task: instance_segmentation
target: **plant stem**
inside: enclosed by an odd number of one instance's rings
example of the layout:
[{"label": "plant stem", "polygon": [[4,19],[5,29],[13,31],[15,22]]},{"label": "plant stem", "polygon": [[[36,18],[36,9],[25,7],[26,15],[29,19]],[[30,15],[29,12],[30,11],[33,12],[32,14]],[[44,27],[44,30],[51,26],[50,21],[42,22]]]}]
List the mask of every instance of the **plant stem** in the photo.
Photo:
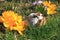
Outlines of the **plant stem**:
[{"label": "plant stem", "polygon": [[19,40],[17,38],[16,31],[14,34],[14,39],[17,40]]}]

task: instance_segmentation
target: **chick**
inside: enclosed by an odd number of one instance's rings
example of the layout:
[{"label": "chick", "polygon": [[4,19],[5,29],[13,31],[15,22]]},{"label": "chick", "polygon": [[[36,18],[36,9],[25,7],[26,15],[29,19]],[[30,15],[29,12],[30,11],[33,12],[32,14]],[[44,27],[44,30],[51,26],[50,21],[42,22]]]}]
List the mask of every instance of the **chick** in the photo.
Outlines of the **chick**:
[{"label": "chick", "polygon": [[33,25],[39,24],[40,25],[45,24],[46,23],[46,19],[47,18],[43,17],[43,15],[39,12],[35,13],[31,13],[29,16],[28,14],[28,22]]}]

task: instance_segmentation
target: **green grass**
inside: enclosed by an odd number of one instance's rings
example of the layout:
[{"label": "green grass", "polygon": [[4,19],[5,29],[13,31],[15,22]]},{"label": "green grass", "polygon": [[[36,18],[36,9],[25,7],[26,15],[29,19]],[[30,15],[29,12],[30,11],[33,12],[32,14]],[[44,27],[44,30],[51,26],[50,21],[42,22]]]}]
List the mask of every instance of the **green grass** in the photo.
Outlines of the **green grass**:
[{"label": "green grass", "polygon": [[[5,31],[5,33],[4,33],[0,31],[0,40],[15,40],[15,33],[16,33],[16,38],[17,38],[17,40],[60,40],[60,9],[58,8],[58,11],[57,14],[51,16],[50,15],[46,17],[46,20],[47,22],[46,22],[46,25],[38,26],[35,27],[35,26],[28,25],[28,28],[24,31],[24,35],[22,36],[16,32],[12,32],[12,31]],[[23,14],[24,17],[24,13],[26,13],[27,14],[30,13],[30,11],[26,11],[30,9],[25,10],[26,12],[23,12],[22,9],[23,7],[21,7],[19,6],[19,8],[16,9],[16,10],[13,10],[17,12],[20,14],[19,12],[22,11],[21,13],[21,16]],[[8,8],[5,8],[6,7],[6,5],[2,5],[2,3],[0,4],[1,7],[3,8],[4,7],[5,9],[7,10]],[[12,5],[12,2],[10,6]],[[7,5],[7,7],[10,7]],[[20,5],[19,3],[18,5]],[[2,7],[2,6],[4,6]],[[20,11],[18,12],[18,11]],[[4,4],[4,3],[3,3]],[[17,5],[17,4],[16,4]],[[60,5],[60,4],[59,4]],[[2,6],[1,5],[2,5]],[[10,9],[10,8],[9,8]],[[19,9],[20,8],[20,9]]]},{"label": "green grass", "polygon": [[25,31],[27,32],[26,35],[30,38],[28,39],[35,40],[60,40],[59,36],[60,38],[60,28],[59,23],[60,25],[60,19],[58,15],[60,15],[60,14],[55,15],[53,16],[55,17],[47,16],[47,21],[46,25],[44,25],[39,28],[30,27],[29,30]]}]

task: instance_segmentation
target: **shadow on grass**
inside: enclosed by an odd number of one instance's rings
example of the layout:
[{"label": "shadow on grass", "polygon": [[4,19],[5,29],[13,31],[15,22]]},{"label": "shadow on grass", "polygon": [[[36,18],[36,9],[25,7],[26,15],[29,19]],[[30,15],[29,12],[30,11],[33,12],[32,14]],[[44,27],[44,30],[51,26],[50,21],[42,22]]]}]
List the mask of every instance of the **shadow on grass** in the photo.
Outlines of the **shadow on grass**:
[{"label": "shadow on grass", "polygon": [[0,32],[5,33],[5,28],[3,24],[1,22],[0,24]]}]

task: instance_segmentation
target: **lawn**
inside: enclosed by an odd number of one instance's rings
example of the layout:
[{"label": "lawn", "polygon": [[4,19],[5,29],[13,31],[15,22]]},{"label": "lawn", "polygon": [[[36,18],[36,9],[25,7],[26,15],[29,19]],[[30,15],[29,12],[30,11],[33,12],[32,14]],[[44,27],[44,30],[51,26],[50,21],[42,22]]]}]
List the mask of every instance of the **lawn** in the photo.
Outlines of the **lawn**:
[{"label": "lawn", "polygon": [[[0,24],[0,40],[60,40],[60,3],[59,3],[55,1],[53,2],[57,5],[56,9],[57,13],[52,15],[47,15],[46,18],[46,24],[41,26],[36,25],[38,26],[36,26],[28,25],[27,29],[24,30],[23,35],[21,35],[16,31],[12,30],[14,31],[5,30],[5,29],[1,23]],[[43,10],[41,9],[37,9],[39,8],[34,9],[28,8],[33,5],[30,4],[32,3],[27,3],[24,7],[24,3],[15,3],[14,1],[10,2],[4,1],[5,2],[1,2],[0,5],[0,10],[1,10],[6,11],[7,10],[11,10],[19,14],[20,15],[24,16],[25,18],[27,14],[28,15],[33,12],[37,12],[38,10],[42,12],[40,13],[46,13],[40,10]],[[0,11],[0,15],[3,13]],[[31,10],[32,10],[32,11],[31,12]]]}]

